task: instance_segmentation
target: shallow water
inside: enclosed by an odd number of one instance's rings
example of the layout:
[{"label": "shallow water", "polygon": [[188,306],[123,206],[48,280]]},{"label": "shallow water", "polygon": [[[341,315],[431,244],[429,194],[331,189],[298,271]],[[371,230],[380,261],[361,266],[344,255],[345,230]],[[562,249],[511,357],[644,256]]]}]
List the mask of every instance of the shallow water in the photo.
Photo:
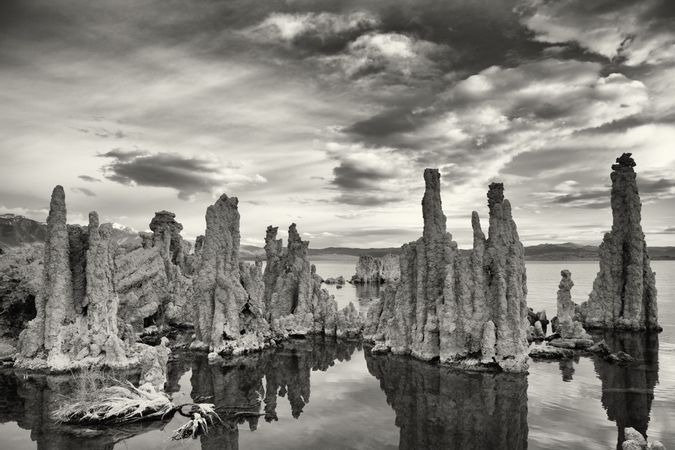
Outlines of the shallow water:
[{"label": "shallow water", "polygon": [[[624,349],[641,360],[640,364],[623,368],[598,359],[586,357],[570,362],[531,362],[529,375],[512,375],[456,372],[408,358],[390,356],[371,356],[358,343],[319,339],[292,341],[282,348],[228,361],[221,365],[209,365],[202,355],[180,354],[170,364],[169,389],[176,403],[202,399],[223,407],[236,407],[261,413],[259,418],[213,427],[208,435],[196,440],[170,441],[171,432],[186,420],[178,415],[167,423],[155,423],[105,431],[57,426],[48,417],[68,384],[63,378],[38,376],[26,377],[8,370],[0,374],[0,449],[83,449],[88,448],[171,449],[196,448],[241,449],[421,449],[425,448],[472,449],[495,448],[507,449],[616,448],[622,427],[631,426],[675,449],[675,262],[652,262],[657,275],[660,316],[664,331],[656,337],[639,334],[604,337],[612,348]],[[562,267],[571,269],[576,285],[572,292],[577,303],[586,299],[598,267],[597,262],[530,263],[528,267],[528,303],[536,310],[546,309],[552,317],[555,312],[555,297]],[[379,296],[377,289],[346,286],[341,289],[328,286],[342,307],[351,301],[363,309],[370,299]],[[355,267],[349,262],[317,261],[317,271],[324,276],[351,275]]]}]

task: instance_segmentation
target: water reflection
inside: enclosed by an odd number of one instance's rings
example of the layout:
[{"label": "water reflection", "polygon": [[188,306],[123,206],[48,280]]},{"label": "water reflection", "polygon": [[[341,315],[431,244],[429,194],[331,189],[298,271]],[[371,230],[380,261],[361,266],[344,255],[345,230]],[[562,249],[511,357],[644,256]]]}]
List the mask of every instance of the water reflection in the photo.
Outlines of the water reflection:
[{"label": "water reflection", "polygon": [[[354,385],[360,397],[369,392],[379,398],[383,392],[396,417],[393,441],[402,449],[442,448],[447,449],[525,449],[528,443],[528,380],[526,375],[457,372],[410,358],[388,355],[371,355],[366,348],[363,374],[371,383]],[[196,441],[176,443],[176,447],[197,446],[206,449],[235,449],[239,447],[239,426],[276,436],[280,429],[265,423],[284,419],[289,404],[292,417],[302,419],[311,395],[312,371],[326,371],[341,361],[348,361],[360,347],[359,343],[318,338],[289,341],[279,348],[210,364],[204,355],[178,352],[170,363],[167,390],[176,395],[177,402],[194,401],[214,403],[224,414],[225,424],[210,427],[209,434]],[[78,386],[67,376],[25,375],[11,371],[0,372],[0,423],[15,422],[22,428],[30,431],[31,440],[37,443],[37,448],[52,449],[86,448],[111,449],[117,443],[153,430],[162,430],[163,445],[152,434],[119,445],[141,448],[168,446],[170,432],[185,421],[177,416],[171,423],[149,422],[123,428],[86,429],[55,424],[49,416],[62,395],[67,395]],[[622,366],[594,357],[586,362],[587,374],[578,366],[579,358],[558,362],[537,362],[532,364],[556,364],[562,380],[584,386],[594,368],[602,388],[601,401],[608,419],[617,425],[617,449],[623,440],[622,429],[628,425],[647,435],[655,387],[658,382],[658,335],[638,334],[608,334],[595,337],[604,340],[613,351],[622,350],[636,358],[636,363]],[[530,394],[530,401],[545,401],[558,386],[552,383],[542,387],[531,379],[530,389],[541,390]],[[593,423],[605,422],[604,413],[588,419]],[[306,416],[304,426],[312,426],[318,418]],[[263,438],[258,448],[276,448]],[[335,443],[335,436],[325,429],[326,441]],[[563,415],[567,410],[558,403],[555,407]],[[535,436],[536,419],[530,418]],[[284,440],[272,443],[284,448]],[[571,426],[559,422],[561,430]],[[389,414],[389,408],[382,403],[381,407]],[[315,397],[322,391],[315,386]],[[365,422],[356,427],[371,427]]]},{"label": "water reflection", "polygon": [[228,415],[224,425],[216,427],[215,431],[201,437],[202,449],[220,448],[233,449],[238,448],[238,424],[247,423],[251,430],[258,429],[260,416],[267,422],[277,420],[277,405],[280,398],[286,398],[290,405],[293,418],[299,418],[310,399],[310,373],[317,370],[326,371],[338,361],[348,361],[353,353],[360,348],[360,344],[356,342],[315,337],[287,342],[279,349],[239,358],[228,359],[219,364],[211,364],[203,357],[194,357],[192,365],[192,399],[196,401],[207,401],[215,404],[218,410],[237,411],[239,416]]},{"label": "water reflection", "polygon": [[0,423],[16,422],[19,427],[30,431],[30,439],[36,443],[36,448],[60,450],[79,448],[94,449],[112,449],[116,443],[142,433],[165,427],[165,422],[142,422],[122,427],[108,428],[75,427],[56,423],[51,417],[51,413],[58,405],[62,397],[70,394],[79,387],[70,376],[25,375],[10,371],[0,372]]},{"label": "water reflection", "polygon": [[655,386],[658,382],[659,363],[658,358],[658,333],[626,333],[616,334],[607,332],[594,337],[603,339],[613,351],[623,351],[635,358],[635,362],[624,366],[609,363],[598,357],[594,357],[595,370],[602,383],[602,404],[607,412],[608,419],[616,422],[618,430],[617,449],[621,449],[621,444],[624,440],[623,431],[625,427],[632,427],[639,431],[646,436],[648,427]]},{"label": "water reflection", "polygon": [[396,424],[400,429],[399,449],[527,449],[528,426],[527,421],[527,375],[477,372],[470,373],[455,371],[409,358],[391,355],[371,355],[366,351],[367,368],[380,382],[380,386],[396,414]]}]

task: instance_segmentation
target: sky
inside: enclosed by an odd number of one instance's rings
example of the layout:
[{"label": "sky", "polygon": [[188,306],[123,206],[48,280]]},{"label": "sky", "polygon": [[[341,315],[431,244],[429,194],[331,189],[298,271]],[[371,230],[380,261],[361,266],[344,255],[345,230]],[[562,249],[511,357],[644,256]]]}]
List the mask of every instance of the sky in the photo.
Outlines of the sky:
[{"label": "sky", "polygon": [[471,210],[477,210],[487,226],[487,184],[504,181],[522,241],[527,245],[549,242],[599,243],[611,224],[609,167],[622,152],[633,152],[643,206],[643,225],[649,245],[675,245],[675,3],[671,0],[446,0],[352,1],[330,0],[117,0],[109,3],[84,0],[2,0],[0,8],[0,211],[45,220],[51,191],[56,184],[65,186],[69,223],[85,223],[88,212],[96,209],[103,220],[146,231],[155,210],[174,211],[188,240],[204,233],[206,208],[222,194],[239,197],[242,244],[261,245],[268,224],[286,230],[292,221],[312,246],[394,247],[421,236],[424,167],[440,168],[447,227],[461,247],[471,247]]}]

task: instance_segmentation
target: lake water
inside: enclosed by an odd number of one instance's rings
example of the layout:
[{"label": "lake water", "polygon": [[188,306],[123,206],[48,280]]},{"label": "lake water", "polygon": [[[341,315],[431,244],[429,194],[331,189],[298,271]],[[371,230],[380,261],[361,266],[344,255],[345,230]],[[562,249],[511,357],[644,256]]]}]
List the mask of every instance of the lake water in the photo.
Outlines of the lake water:
[{"label": "lake water", "polygon": [[[292,341],[281,348],[227,361],[221,365],[209,365],[203,355],[178,354],[170,364],[169,389],[176,404],[202,398],[215,404],[260,412],[260,417],[211,428],[210,434],[195,440],[170,441],[171,432],[186,421],[178,415],[167,423],[158,422],[121,429],[99,430],[58,426],[48,417],[67,383],[62,377],[23,376],[10,371],[0,372],[0,449],[112,449],[399,449],[616,449],[622,427],[632,426],[675,450],[675,262],[652,262],[657,278],[659,317],[664,331],[657,336],[639,334],[604,337],[613,349],[624,349],[641,361],[625,368],[586,356],[570,362],[531,362],[529,375],[517,375],[457,372],[409,358],[388,355],[372,356],[356,342],[339,342],[320,338]],[[578,304],[587,297],[598,268],[597,262],[528,262],[529,306],[547,310],[551,318],[555,313],[555,299],[561,268],[571,269],[574,282],[573,297]],[[328,286],[342,307],[352,300],[359,308],[367,308],[368,300],[379,295],[378,289],[346,286],[342,289]],[[343,275],[347,278],[354,272],[354,261],[316,261],[317,271],[325,277]]]}]

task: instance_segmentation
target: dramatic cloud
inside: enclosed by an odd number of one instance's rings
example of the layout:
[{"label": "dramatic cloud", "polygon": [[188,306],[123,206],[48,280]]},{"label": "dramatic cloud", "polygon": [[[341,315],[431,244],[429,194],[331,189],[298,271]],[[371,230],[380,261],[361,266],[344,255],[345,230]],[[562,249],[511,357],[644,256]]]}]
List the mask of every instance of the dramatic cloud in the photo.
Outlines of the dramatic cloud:
[{"label": "dramatic cloud", "polygon": [[404,160],[389,149],[366,150],[362,148],[341,146],[335,143],[328,145],[330,156],[340,163],[333,170],[333,178],[329,184],[341,193],[332,200],[344,204],[371,207],[399,201],[406,198],[405,191],[400,185],[400,180],[409,174],[401,164]]},{"label": "dramatic cloud", "polygon": [[527,0],[523,9],[525,24],[537,33],[536,37],[539,41],[555,44],[575,42],[587,49],[610,59],[618,59],[631,66],[643,64],[658,64],[675,61],[675,37],[672,31],[672,19],[675,14],[675,8],[669,0],[624,1],[608,0],[589,2],[582,0],[564,0],[560,1],[538,0]]},{"label": "dramatic cloud", "polygon": [[[675,204],[672,181],[675,170],[675,98],[671,92],[675,77],[675,4],[670,0],[540,0],[468,1],[400,0],[395,2],[326,0],[195,2],[154,0],[114,2],[26,0],[0,3],[0,157],[0,196],[7,211],[42,211],[55,184],[68,186],[69,221],[84,220],[94,206],[104,220],[144,230],[156,209],[174,210],[188,238],[203,233],[205,208],[221,193],[238,196],[244,242],[259,242],[268,224],[284,227],[296,220],[301,231],[312,234],[312,245],[396,246],[419,235],[423,168],[438,167],[442,174],[444,208],[449,228],[460,243],[471,243],[470,211],[486,216],[485,194],[489,181],[503,181],[522,234],[532,243],[577,238],[596,244],[612,220],[607,208],[610,164],[623,152],[635,153],[646,230],[665,230],[673,223]],[[672,234],[652,234],[650,245],[672,243]],[[581,231],[576,226],[585,223],[598,225]],[[95,200],[82,190],[95,187]]]},{"label": "dramatic cloud", "polygon": [[402,83],[408,81],[412,78],[429,78],[442,75],[435,63],[435,59],[446,59],[441,57],[449,49],[431,42],[417,39],[413,37],[397,33],[370,33],[360,36],[349,44],[345,52],[335,56],[323,58],[325,63],[340,68],[348,78],[377,77],[387,77],[389,83]]},{"label": "dramatic cloud", "polygon": [[363,32],[373,29],[379,24],[379,18],[367,12],[354,12],[346,14],[325,13],[272,13],[260,23],[247,29],[242,33],[256,40],[269,43],[284,43],[302,49],[331,53],[342,50],[346,44]]},{"label": "dramatic cloud", "polygon": [[99,155],[113,160],[102,168],[106,178],[121,184],[172,188],[178,191],[178,199],[187,200],[197,193],[211,193],[217,188],[223,189],[227,185],[232,186],[267,182],[265,178],[259,175],[249,176],[235,173],[232,168],[222,166],[218,161],[199,157],[187,157],[179,154],[169,153],[151,153],[138,150],[128,151],[117,149]]}]

